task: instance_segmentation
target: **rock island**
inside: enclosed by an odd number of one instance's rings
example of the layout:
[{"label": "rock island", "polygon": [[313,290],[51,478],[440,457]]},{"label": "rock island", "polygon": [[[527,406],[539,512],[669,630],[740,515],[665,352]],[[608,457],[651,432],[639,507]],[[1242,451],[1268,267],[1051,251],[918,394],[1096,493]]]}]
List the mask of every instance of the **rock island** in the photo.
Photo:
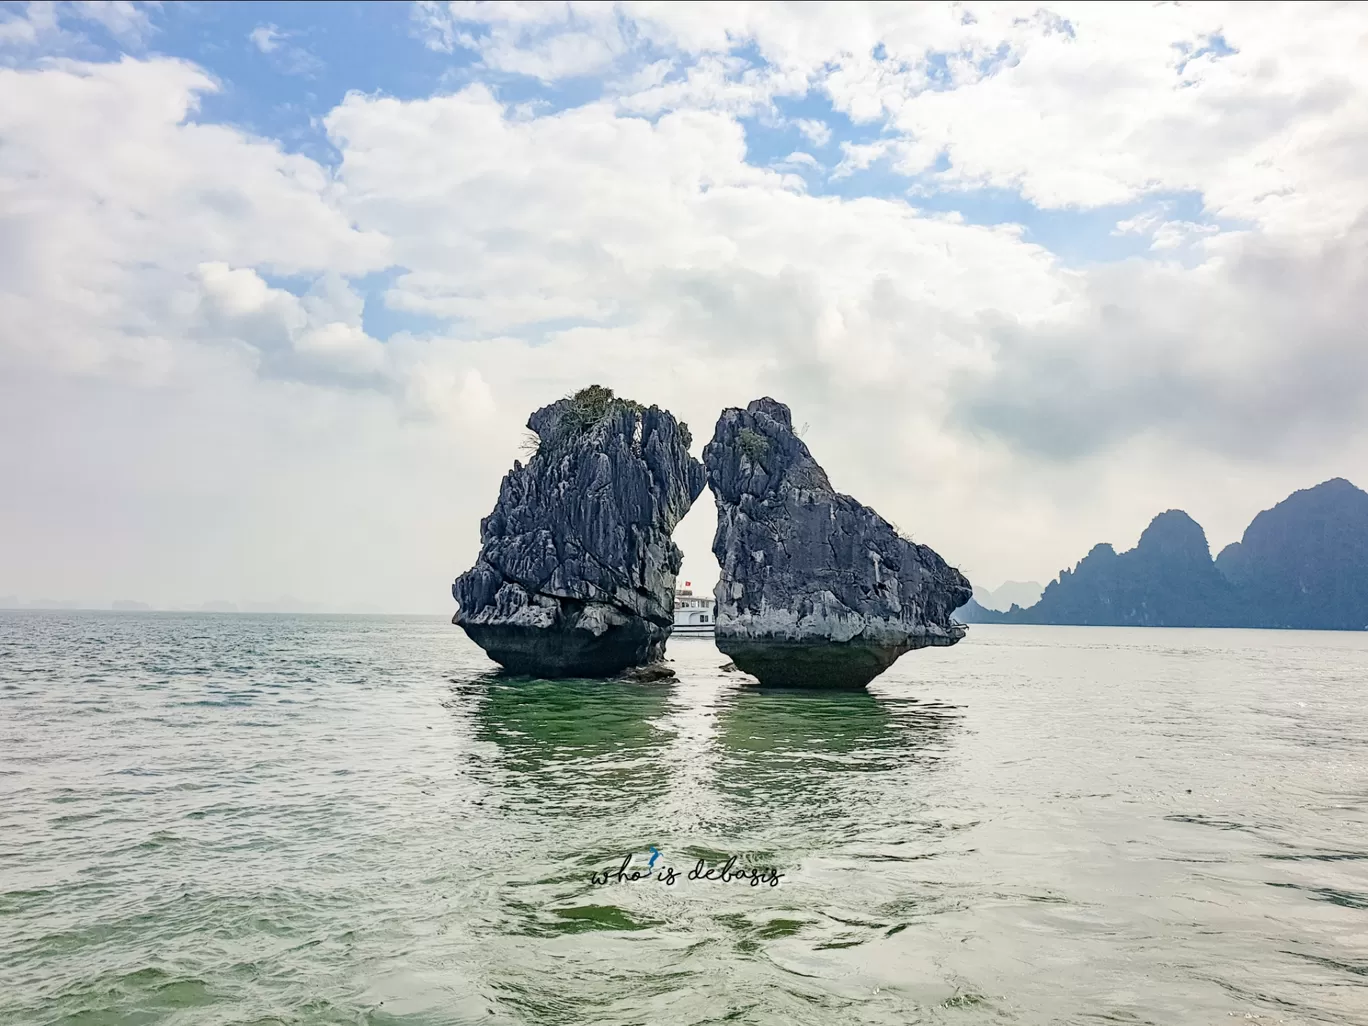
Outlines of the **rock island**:
[{"label": "rock island", "polygon": [[481,550],[475,566],[455,580],[452,591],[459,608],[453,619],[494,660],[512,672],[547,678],[610,676],[661,661],[673,621],[674,589],[683,555],[671,539],[672,531],[704,488],[705,470],[689,453],[690,431],[667,411],[615,397],[610,389],[594,386],[533,412],[527,424],[538,442],[526,466],[517,460],[503,480],[494,511],[481,522]]},{"label": "rock island", "polygon": [[716,590],[715,643],[739,668],[767,685],[803,687],[863,687],[910,649],[954,644],[964,636],[964,627],[953,622],[950,615],[973,595],[970,582],[929,547],[909,541],[873,510],[834,490],[824,471],[793,431],[789,407],[772,399],[763,398],[723,412],[703,456],[719,515],[713,550],[721,566]]}]

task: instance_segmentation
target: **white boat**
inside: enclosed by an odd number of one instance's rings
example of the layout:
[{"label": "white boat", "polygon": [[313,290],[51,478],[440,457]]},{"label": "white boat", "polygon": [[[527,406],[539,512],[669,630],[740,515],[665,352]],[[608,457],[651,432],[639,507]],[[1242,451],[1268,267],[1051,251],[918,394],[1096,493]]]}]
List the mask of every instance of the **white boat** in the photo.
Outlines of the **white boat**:
[{"label": "white boat", "polygon": [[691,582],[686,581],[683,588],[676,591],[674,607],[674,622],[672,637],[714,637],[715,605],[711,597],[695,596],[692,590]]}]

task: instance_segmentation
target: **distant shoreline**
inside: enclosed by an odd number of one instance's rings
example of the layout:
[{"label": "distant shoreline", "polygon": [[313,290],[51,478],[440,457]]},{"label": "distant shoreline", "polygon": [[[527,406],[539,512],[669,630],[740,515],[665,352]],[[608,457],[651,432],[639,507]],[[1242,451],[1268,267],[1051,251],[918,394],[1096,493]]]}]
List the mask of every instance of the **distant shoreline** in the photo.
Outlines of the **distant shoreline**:
[{"label": "distant shoreline", "polygon": [[[39,615],[48,614],[92,614],[134,617],[203,617],[355,619],[427,619],[449,624],[450,614],[443,612],[347,612],[169,609],[132,610],[103,607],[0,607],[0,617],[9,614]],[[984,627],[1009,629],[1054,627],[1095,629],[1189,630],[1236,632],[1263,632],[1332,634],[1339,633],[1354,635],[1363,634],[1368,628],[1245,626],[1215,626],[1196,624],[1167,624],[1163,625],[990,622],[967,621],[966,625],[973,631]],[[709,640],[712,636],[682,632],[673,635],[675,640]]]}]

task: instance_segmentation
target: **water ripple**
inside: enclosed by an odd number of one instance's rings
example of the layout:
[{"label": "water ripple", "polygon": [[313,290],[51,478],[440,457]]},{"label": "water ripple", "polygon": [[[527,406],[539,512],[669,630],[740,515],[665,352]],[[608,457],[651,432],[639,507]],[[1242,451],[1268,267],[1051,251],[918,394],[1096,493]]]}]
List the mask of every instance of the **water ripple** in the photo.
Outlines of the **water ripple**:
[{"label": "water ripple", "polygon": [[[8,1024],[593,1024],[1194,1023],[1239,1019],[1368,1025],[1368,707],[1362,702],[1368,639],[1352,634],[977,627],[961,646],[909,654],[864,695],[750,690],[705,640],[672,643],[677,682],[650,684],[528,681],[501,675],[444,619],[29,613],[0,614],[0,1022]],[[654,846],[680,879],[597,884],[590,877]],[[779,886],[683,878],[700,860],[712,867],[735,855],[738,868],[782,872]]]}]

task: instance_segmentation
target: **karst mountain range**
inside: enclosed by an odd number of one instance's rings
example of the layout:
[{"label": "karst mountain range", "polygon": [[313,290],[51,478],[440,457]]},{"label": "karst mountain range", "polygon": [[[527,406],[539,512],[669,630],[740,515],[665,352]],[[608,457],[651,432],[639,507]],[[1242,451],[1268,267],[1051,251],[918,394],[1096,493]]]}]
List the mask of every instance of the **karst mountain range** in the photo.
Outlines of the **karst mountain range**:
[{"label": "karst mountain range", "polygon": [[1099,543],[1071,570],[1065,569],[1044,590],[1037,602],[1025,608],[1015,604],[1005,611],[988,609],[973,600],[955,613],[962,622],[1112,626],[1223,627],[1358,630],[1368,628],[1368,494],[1341,477],[1296,492],[1254,518],[1239,541],[1229,544],[1213,560],[1204,529],[1183,510],[1167,510],[1154,518],[1133,549],[1118,554],[1110,543]]}]

